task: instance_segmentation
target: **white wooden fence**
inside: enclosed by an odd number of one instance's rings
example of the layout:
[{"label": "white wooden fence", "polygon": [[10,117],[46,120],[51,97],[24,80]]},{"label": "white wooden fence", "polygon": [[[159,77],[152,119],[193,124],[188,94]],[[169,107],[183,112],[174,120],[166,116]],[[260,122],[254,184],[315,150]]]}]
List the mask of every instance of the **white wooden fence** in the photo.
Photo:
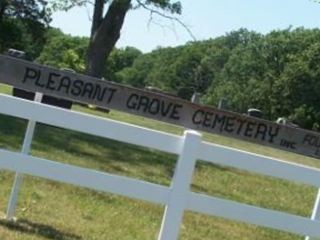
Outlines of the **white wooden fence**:
[{"label": "white wooden fence", "polygon": [[[229,219],[285,231],[305,236],[320,237],[320,226],[319,215],[319,199],[317,199],[314,212],[311,219],[278,211],[261,208],[245,204],[191,192],[190,187],[195,164],[198,159],[213,163],[242,169],[265,175],[320,187],[320,170],[302,165],[291,163],[201,141],[201,135],[194,131],[186,130],[183,136],[177,136],[115,121],[57,108],[0,94],[0,113],[26,119],[33,123],[37,122],[74,130],[98,136],[154,149],[179,155],[173,179],[170,187],[164,186],[75,166],[56,162],[32,156],[25,150],[20,153],[0,149],[0,169],[4,169],[17,172],[21,179],[22,174],[27,174],[98,190],[165,205],[166,207],[158,240],[173,240],[178,238],[181,221],[185,209],[208,215],[217,216]],[[13,215],[16,199],[10,199],[8,214]],[[13,195],[18,191],[20,187],[14,186]],[[32,137],[28,136],[31,142]]]}]

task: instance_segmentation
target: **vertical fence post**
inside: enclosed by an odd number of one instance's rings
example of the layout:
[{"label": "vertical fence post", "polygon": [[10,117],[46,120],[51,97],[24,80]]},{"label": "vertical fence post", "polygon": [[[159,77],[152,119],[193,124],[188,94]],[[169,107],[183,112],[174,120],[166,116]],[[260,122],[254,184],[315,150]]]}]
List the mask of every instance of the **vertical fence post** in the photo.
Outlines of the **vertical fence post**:
[{"label": "vertical fence post", "polygon": [[[320,220],[320,190],[319,188],[316,200],[314,205],[313,212],[311,218],[313,220]],[[312,238],[308,236],[304,239],[307,240],[313,240],[314,238]],[[316,239],[314,240],[318,239],[320,238],[315,238]]]},{"label": "vertical fence post", "polygon": [[[9,220],[13,218],[14,216],[18,198],[19,191],[22,183],[23,181],[23,174],[17,172],[15,176],[15,177],[8,205],[7,210],[6,218]],[[21,152],[23,154],[29,154],[33,137],[36,123],[37,122],[29,120],[25,134],[25,135]],[[39,102],[41,102],[42,98],[42,93],[36,93],[35,96],[34,101]]]},{"label": "vertical fence post", "polygon": [[199,147],[201,143],[201,134],[195,131],[189,130],[184,132],[184,142],[183,146],[182,151],[177,162],[175,171],[171,185],[170,193],[168,201],[162,221],[161,229],[157,240],[176,240],[179,234],[180,226],[182,221],[183,215],[185,208],[188,194],[197,158],[199,151]]}]

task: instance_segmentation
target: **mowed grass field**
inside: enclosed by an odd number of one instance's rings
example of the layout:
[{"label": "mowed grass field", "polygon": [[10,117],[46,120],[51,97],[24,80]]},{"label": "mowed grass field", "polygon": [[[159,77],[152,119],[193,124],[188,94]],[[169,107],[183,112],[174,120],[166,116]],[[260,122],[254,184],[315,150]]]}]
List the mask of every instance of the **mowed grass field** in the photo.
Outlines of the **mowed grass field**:
[{"label": "mowed grass field", "polygon": [[[15,173],[0,170],[0,230],[0,240],[38,240],[43,239],[94,240],[148,240],[157,239],[165,206],[152,204],[106,193],[98,192],[70,185],[29,176],[25,176],[19,197],[19,201],[16,214],[17,220],[12,223],[4,220],[7,205]],[[32,146],[31,155],[71,164],[144,180],[154,183],[169,185],[172,177],[177,156],[72,131],[39,124],[37,124],[34,140]],[[225,167],[198,161],[191,186],[193,191],[205,193],[210,195],[266,208],[283,211],[308,217],[310,217],[318,189],[312,187]],[[179,239],[184,240],[240,240],[244,239],[253,240],[301,240],[305,237],[288,233],[203,215],[191,212],[185,212]],[[298,155],[214,135],[204,134],[204,140],[275,157],[294,162],[299,162],[311,166],[320,167],[320,161]],[[26,125],[26,121],[0,114],[0,148],[20,151]],[[184,130],[178,127],[115,111],[108,114],[74,105],[73,110],[80,111],[180,135]],[[0,92],[11,94],[11,88],[0,84]]]}]

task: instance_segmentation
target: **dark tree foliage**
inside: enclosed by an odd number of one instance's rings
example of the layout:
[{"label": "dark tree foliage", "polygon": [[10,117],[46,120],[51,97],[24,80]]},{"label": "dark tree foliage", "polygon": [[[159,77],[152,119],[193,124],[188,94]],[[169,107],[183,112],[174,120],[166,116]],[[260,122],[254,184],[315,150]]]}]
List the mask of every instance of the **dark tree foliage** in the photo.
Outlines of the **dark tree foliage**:
[{"label": "dark tree foliage", "polygon": [[[180,2],[174,2],[170,0],[94,0],[94,8],[92,18],[91,33],[87,55],[86,70],[87,74],[93,76],[100,78],[108,71],[107,59],[111,53],[116,43],[120,37],[120,32],[127,14],[129,10],[143,7],[154,13],[158,13],[157,9],[160,9],[171,14],[180,14],[182,8]],[[68,10],[74,6],[80,6],[88,4],[91,1],[85,0],[55,0],[53,6],[54,9],[61,9]]]},{"label": "dark tree foliage", "polygon": [[0,5],[0,23],[5,17],[8,18],[14,18],[34,21],[37,22],[41,22],[47,24],[50,22],[50,13],[46,7],[48,2],[44,0],[1,0]]},{"label": "dark tree foliage", "polygon": [[[279,116],[288,118],[304,128],[319,130],[320,126],[320,58],[320,29],[289,29],[273,31],[265,35],[243,29],[231,32],[221,37],[204,41],[189,43],[180,47],[159,48],[149,53],[143,54],[135,48],[113,49],[104,68],[105,72],[104,79],[119,82],[142,88],[149,86],[159,88],[167,92],[174,93],[188,100],[195,91],[202,94],[202,103],[217,106],[220,100],[224,98],[228,110],[244,113],[249,108],[257,108],[262,110],[265,118],[275,121]],[[38,59],[39,62],[63,68],[72,68],[80,72],[85,72],[85,57],[89,39],[85,38],[72,37],[64,34],[57,30],[52,29],[47,33],[48,42]],[[21,34],[14,28],[10,28],[14,34]]]},{"label": "dark tree foliage", "polygon": [[[136,7],[143,5],[153,5],[158,8],[164,9],[173,13],[181,13],[181,4],[178,2],[171,3],[171,0],[153,0],[137,1],[137,3],[131,0],[115,0],[111,1],[107,0],[95,0],[93,19],[91,30],[90,44],[89,45],[87,59],[87,74],[98,77],[102,77],[106,66],[106,60],[120,37],[120,31],[123,25],[127,12],[131,9],[133,4],[137,4]],[[104,15],[104,7],[109,2],[109,7]]]},{"label": "dark tree foliage", "polygon": [[46,34],[47,42],[40,55],[36,60],[38,62],[42,64],[53,66],[59,68],[68,68],[72,69],[77,72],[83,73],[85,69],[85,61],[84,61],[88,45],[89,39],[84,37],[73,37],[69,35],[64,34],[60,31],[56,29],[49,29]]},{"label": "dark tree foliage", "polygon": [[[73,37],[67,34],[63,34],[60,30],[56,29],[49,29],[46,34],[47,42],[40,55],[36,60],[39,63],[48,65],[53,66],[59,68],[69,68],[81,73],[85,73],[85,58],[89,42],[89,38],[83,37]],[[107,64],[108,68],[104,77],[106,80],[118,82],[122,80],[116,76],[116,73],[128,67],[131,67],[135,59],[142,54],[138,49],[131,47],[127,47],[122,49],[118,49],[114,48],[109,57]]]},{"label": "dark tree foliage", "polygon": [[319,129],[320,123],[320,109],[319,105],[320,97],[320,54],[319,49],[320,29],[309,30],[302,28],[273,31],[268,34],[263,35],[243,29],[231,32],[223,36],[210,40],[199,42],[195,42],[176,48],[160,48],[150,53],[139,56],[134,62],[132,66],[119,71],[116,75],[121,77],[123,82],[140,87],[151,86],[157,87],[169,92],[173,92],[186,99],[190,99],[190,93],[197,91],[203,95],[202,102],[216,107],[221,99],[225,99],[229,110],[244,113],[249,108],[258,108],[262,110],[266,119],[275,120],[279,117],[285,117],[291,119],[302,127],[310,129]]},{"label": "dark tree foliage", "polygon": [[31,59],[39,55],[45,42],[45,37],[44,37],[47,25],[50,21],[50,11],[46,9],[47,2],[43,0],[0,0],[0,51],[2,52],[9,48],[15,48],[21,50],[26,51]]},{"label": "dark tree foliage", "polygon": [[121,82],[121,79],[117,77],[116,73],[124,69],[132,66],[135,59],[141,55],[142,53],[141,51],[133,47],[127,47],[125,48],[119,48],[121,49],[114,48],[107,60],[106,65],[106,70],[104,74],[105,79],[110,81]]}]

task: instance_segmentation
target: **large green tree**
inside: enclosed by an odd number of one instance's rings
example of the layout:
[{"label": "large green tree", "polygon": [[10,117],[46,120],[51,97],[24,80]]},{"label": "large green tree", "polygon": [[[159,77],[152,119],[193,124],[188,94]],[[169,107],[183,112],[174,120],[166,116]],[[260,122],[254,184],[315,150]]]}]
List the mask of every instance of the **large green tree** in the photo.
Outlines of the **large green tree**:
[{"label": "large green tree", "polygon": [[39,55],[42,48],[45,42],[45,38],[44,37],[47,25],[50,21],[50,11],[47,7],[47,1],[43,0],[0,0],[0,52],[4,51],[8,48],[14,48],[25,51],[33,58]]},{"label": "large green tree", "polygon": [[[59,29],[50,28],[46,33],[46,37],[47,41],[40,55],[36,60],[36,62],[47,65],[53,66],[59,68],[69,68],[74,70],[80,73],[85,73],[85,59],[89,42],[89,38],[85,37],[77,37],[62,33]],[[109,57],[106,63],[108,67],[104,75],[105,79],[110,81],[121,82],[122,78],[117,76],[117,72],[122,71],[123,69],[131,67],[136,58],[142,54],[138,49],[131,47],[127,47],[125,48],[119,48],[121,49],[114,48]]]},{"label": "large green tree", "polygon": [[36,60],[38,62],[42,64],[53,66],[59,68],[70,68],[78,72],[84,72],[85,68],[85,63],[84,61],[87,49],[88,43],[88,38],[82,37],[73,37],[69,35],[63,34],[60,30],[54,29],[49,29],[46,34],[47,41],[40,55]]},{"label": "large green tree", "polygon": [[15,18],[19,19],[30,20],[38,22],[46,23],[46,24],[50,22],[50,12],[48,8],[47,7],[47,3],[49,3],[45,0],[1,0],[0,3],[0,23],[2,22],[4,18]]},{"label": "large green tree", "polygon": [[[120,36],[120,32],[124,22],[125,17],[129,10],[137,9],[142,7],[148,10],[153,14],[158,14],[165,16],[164,12],[171,14],[181,14],[181,6],[180,2],[174,2],[170,0],[95,0],[92,18],[90,41],[87,56],[87,74],[96,77],[102,77],[104,72],[106,69],[106,61]],[[78,5],[79,6],[89,4],[90,1],[86,0],[52,0],[55,7],[67,10],[74,6]]]}]

